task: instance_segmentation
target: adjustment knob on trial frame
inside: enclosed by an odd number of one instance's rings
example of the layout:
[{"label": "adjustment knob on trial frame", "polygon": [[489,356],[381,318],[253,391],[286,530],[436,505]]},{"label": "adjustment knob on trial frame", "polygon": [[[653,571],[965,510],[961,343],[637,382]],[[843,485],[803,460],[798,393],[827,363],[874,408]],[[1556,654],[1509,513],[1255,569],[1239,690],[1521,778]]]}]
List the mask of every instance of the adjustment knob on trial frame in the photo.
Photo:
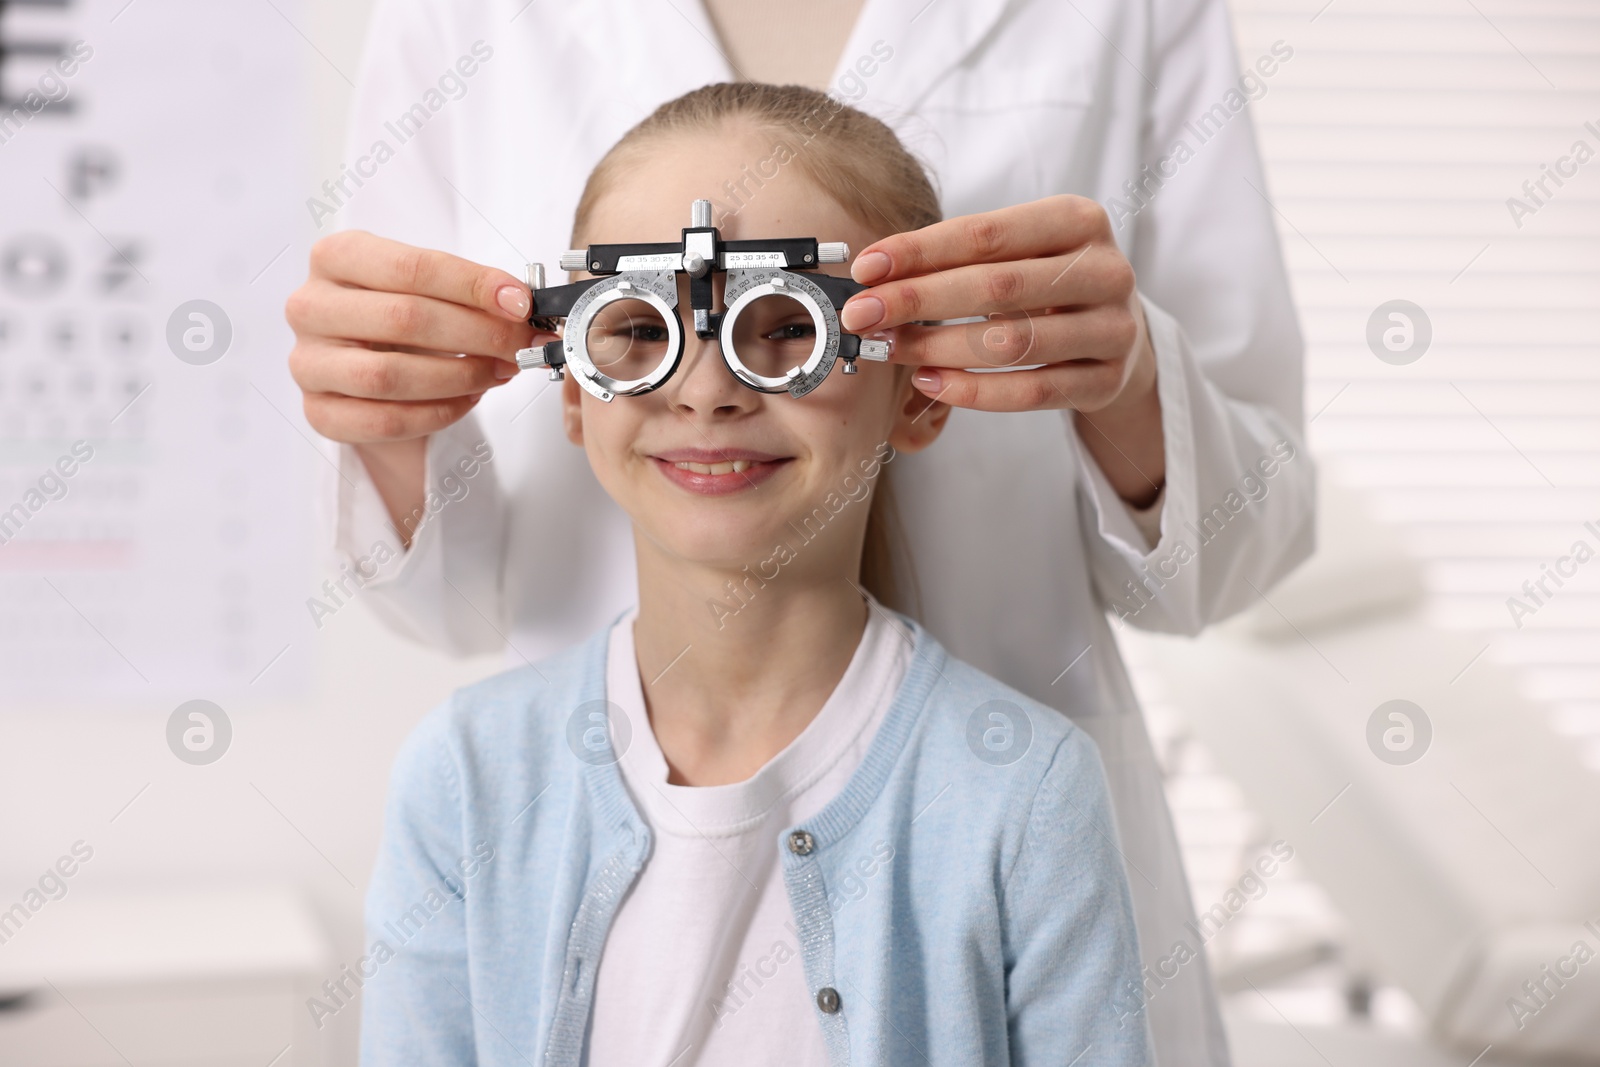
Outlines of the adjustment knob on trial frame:
[{"label": "adjustment knob on trial frame", "polygon": [[549,380],[554,381],[563,381],[565,360],[561,352],[562,343],[559,339],[540,347],[522,349],[517,352],[516,361],[521,370],[532,370],[545,367],[550,367]]},{"label": "adjustment knob on trial frame", "polygon": [[[560,381],[564,379],[563,369],[565,361],[561,353],[561,341],[553,341],[544,346],[521,349],[516,354],[516,363],[520,369],[526,371],[546,367],[550,367],[550,381]],[[546,287],[545,266],[541,263],[527,263],[525,267],[525,282],[533,293]],[[530,320],[537,326],[541,325],[541,319]],[[555,323],[551,322],[545,325],[553,327]]]}]

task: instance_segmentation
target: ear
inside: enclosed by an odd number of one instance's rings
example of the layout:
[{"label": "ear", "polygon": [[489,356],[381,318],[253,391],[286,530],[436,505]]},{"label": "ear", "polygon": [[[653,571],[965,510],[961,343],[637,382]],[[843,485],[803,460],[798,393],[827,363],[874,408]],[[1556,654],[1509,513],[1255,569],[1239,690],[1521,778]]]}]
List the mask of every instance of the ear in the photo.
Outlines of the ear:
[{"label": "ear", "polygon": [[584,446],[582,418],[582,390],[570,372],[565,375],[562,385],[561,393],[563,428],[570,442],[580,447]]},{"label": "ear", "polygon": [[894,424],[891,429],[889,441],[896,451],[908,454],[923,450],[935,441],[942,431],[952,409],[952,405],[929,397],[916,388],[911,378],[916,368],[900,363],[896,366],[898,382]]}]

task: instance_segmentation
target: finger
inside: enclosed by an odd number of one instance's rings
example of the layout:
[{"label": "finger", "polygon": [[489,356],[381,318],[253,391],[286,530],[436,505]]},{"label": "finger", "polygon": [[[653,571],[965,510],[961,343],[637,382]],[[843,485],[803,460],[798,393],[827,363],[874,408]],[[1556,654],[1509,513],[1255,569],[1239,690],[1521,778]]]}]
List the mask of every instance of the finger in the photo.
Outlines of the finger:
[{"label": "finger", "polygon": [[316,432],[330,439],[352,444],[360,444],[411,439],[439,432],[458,421],[479,402],[482,394],[445,400],[409,402],[396,402],[357,398],[325,393],[306,393],[303,405],[307,421]]},{"label": "finger", "polygon": [[1058,362],[1116,362],[1128,356],[1138,338],[1138,323],[1124,305],[1104,305],[1087,310],[1002,316],[975,322],[932,326],[904,325],[894,329],[891,362],[937,367],[989,369]]},{"label": "finger", "polygon": [[1075,409],[1087,412],[1098,410],[1116,397],[1121,375],[1112,364],[1094,361],[1075,361],[1028,369],[987,373],[976,371],[944,369],[937,372],[940,380],[937,388],[932,390],[917,381],[917,388],[929,397],[954,406],[994,412],[1013,412],[1056,409]]},{"label": "finger", "polygon": [[344,231],[322,239],[313,246],[311,258],[312,272],[340,284],[393,293],[408,293],[479,309],[502,319],[526,321],[531,307],[529,287],[506,271],[481,265],[441,251],[415,247],[362,231]]},{"label": "finger", "polygon": [[942,221],[918,230],[890,236],[864,248],[852,265],[852,277],[861,284],[878,285],[884,282],[936,272],[974,263],[996,263],[1058,254],[1098,238],[1110,239],[1109,219],[1100,204],[1083,197],[1065,194],[1023,204]]},{"label": "finger", "polygon": [[298,346],[290,354],[291,375],[304,392],[340,394],[344,396],[395,401],[423,401],[448,399],[480,394],[511,379],[518,372],[515,364],[491,357],[412,354],[392,351],[377,351],[356,345],[330,343]]},{"label": "finger", "polygon": [[[408,345],[370,344],[365,346],[376,351],[389,351],[406,353],[418,355],[428,355],[442,357],[460,357],[461,353]],[[502,358],[497,355],[490,358]]]},{"label": "finger", "polygon": [[[291,295],[285,311],[295,332],[364,343],[380,343],[514,359],[515,350],[529,346],[537,335],[532,326],[488,314],[480,310],[429,297],[345,287],[324,281],[308,284]],[[555,334],[537,334],[547,340]]]},{"label": "finger", "polygon": [[841,310],[841,323],[847,330],[888,329],[905,323],[965,317],[992,313],[1126,302],[1135,288],[1134,270],[1117,247],[1107,244],[1089,244],[1066,254],[998,263],[983,263],[956,267],[934,274],[881,284],[851,298]]},{"label": "finger", "polygon": [[[375,351],[388,351],[451,358],[459,358],[463,353],[410,345],[375,343],[370,343],[363,346]],[[509,363],[516,367],[516,354],[509,354],[494,353],[484,357],[498,360],[502,363]],[[558,338],[558,334],[546,334],[535,330],[534,343],[541,343],[547,338]],[[335,341],[334,343],[352,343]]]}]

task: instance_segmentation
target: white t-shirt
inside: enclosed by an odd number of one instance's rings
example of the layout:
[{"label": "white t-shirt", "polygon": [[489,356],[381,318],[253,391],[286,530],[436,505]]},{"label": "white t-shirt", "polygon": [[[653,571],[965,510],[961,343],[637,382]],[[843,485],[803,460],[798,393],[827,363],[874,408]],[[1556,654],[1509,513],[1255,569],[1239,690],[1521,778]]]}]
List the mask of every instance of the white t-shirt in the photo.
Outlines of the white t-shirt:
[{"label": "white t-shirt", "polygon": [[619,763],[625,784],[654,836],[652,853],[616,916],[599,963],[588,1062],[595,1067],[679,1067],[776,1063],[825,1066],[829,1061],[803,970],[778,852],[781,831],[816,814],[839,793],[859,764],[906,672],[911,654],[911,640],[869,595],[868,620],[861,640],[841,680],[810,725],[747,781],[704,787],[667,784],[668,769],[646,715],[633,641],[634,607],[611,630],[607,667],[607,698],[627,714],[631,733]]}]

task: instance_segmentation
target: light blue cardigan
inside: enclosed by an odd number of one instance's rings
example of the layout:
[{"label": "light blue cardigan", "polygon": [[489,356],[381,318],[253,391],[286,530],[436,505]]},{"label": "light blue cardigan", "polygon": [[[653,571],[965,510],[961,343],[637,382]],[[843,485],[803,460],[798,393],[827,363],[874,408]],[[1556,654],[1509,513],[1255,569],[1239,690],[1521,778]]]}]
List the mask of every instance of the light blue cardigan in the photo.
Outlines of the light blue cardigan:
[{"label": "light blue cardigan", "polygon": [[[816,998],[806,1025],[820,1026],[835,1064],[975,1067],[980,1064],[1143,1065],[1150,1057],[1133,914],[1098,753],[1090,739],[1063,716],[958,660],[916,621],[894,613],[916,638],[911,666],[860,766],[840,794],[804,826],[784,828],[779,848],[808,986]],[[393,770],[382,844],[366,901],[370,954],[356,968],[363,982],[363,1065],[582,1065],[596,974],[612,917],[650,853],[651,834],[628,795],[603,733],[597,760],[583,705],[604,699],[609,624],[575,648],[460,691],[423,721],[402,747]]]}]

